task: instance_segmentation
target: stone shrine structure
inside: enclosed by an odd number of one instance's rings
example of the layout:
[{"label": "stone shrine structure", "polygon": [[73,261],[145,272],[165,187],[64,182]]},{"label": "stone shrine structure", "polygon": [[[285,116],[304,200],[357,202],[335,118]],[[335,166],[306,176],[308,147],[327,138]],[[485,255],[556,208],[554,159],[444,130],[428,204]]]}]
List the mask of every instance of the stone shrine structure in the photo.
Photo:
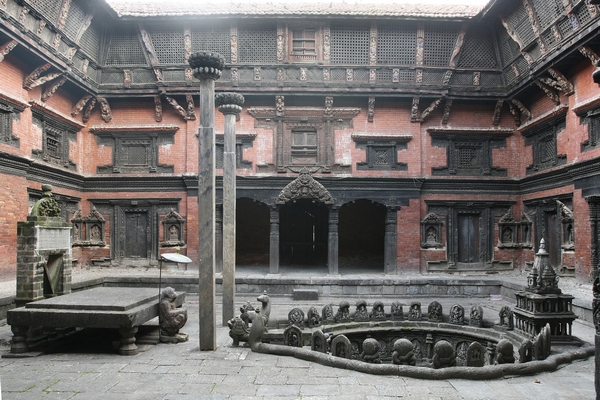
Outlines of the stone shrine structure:
[{"label": "stone shrine structure", "polygon": [[573,295],[563,294],[558,287],[559,278],[549,262],[549,254],[546,250],[543,238],[540,242],[539,250],[536,254],[532,269],[527,278],[527,287],[525,291],[515,292],[517,303],[514,310],[515,328],[532,336],[538,335],[548,323],[550,327],[552,341],[570,341],[572,337],[572,323],[577,317],[572,310]]},{"label": "stone shrine structure", "polygon": [[16,304],[21,305],[30,302],[69,293],[71,292],[71,238],[72,224],[64,220],[60,215],[60,209],[52,194],[52,186],[44,184],[42,188],[42,198],[35,203],[26,222],[17,222],[17,279]]}]

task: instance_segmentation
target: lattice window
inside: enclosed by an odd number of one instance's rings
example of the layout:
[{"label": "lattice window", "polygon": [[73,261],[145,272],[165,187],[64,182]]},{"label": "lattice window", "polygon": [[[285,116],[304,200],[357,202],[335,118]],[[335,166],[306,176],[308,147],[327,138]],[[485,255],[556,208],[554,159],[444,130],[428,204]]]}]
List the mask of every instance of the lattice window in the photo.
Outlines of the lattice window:
[{"label": "lattice window", "polygon": [[481,85],[485,87],[494,86],[504,86],[504,83],[501,74],[486,73],[482,73],[481,76]]},{"label": "lattice window", "polygon": [[147,65],[146,61],[138,35],[137,29],[133,28],[126,28],[112,33],[106,61],[106,65]]},{"label": "lattice window", "polygon": [[518,5],[506,18],[509,25],[515,31],[517,35],[525,47],[535,40],[536,36],[532,26],[531,22],[527,13],[522,3],[519,3]]},{"label": "lattice window", "polygon": [[[580,2],[580,6],[577,11],[577,19],[579,23],[580,27],[586,24],[592,20],[587,4],[581,3]],[[572,24],[573,26],[573,21]]]},{"label": "lattice window", "polygon": [[561,165],[566,163],[566,155],[559,155],[557,149],[557,134],[565,128],[565,116],[562,115],[538,128],[528,132],[523,132],[526,146],[532,146],[533,160],[533,164],[526,167],[526,173],[528,174]]},{"label": "lattice window", "polygon": [[344,69],[333,69],[329,72],[331,73],[330,78],[333,81],[346,81],[346,70]]},{"label": "lattice window", "polygon": [[479,167],[480,161],[477,155],[477,149],[468,147],[466,148],[458,148],[458,168],[474,168]]},{"label": "lattice window", "polygon": [[354,73],[353,80],[359,82],[365,82],[369,81],[369,70],[365,69],[354,69]]},{"label": "lattice window", "polygon": [[42,150],[32,150],[33,155],[47,162],[55,164],[72,170],[76,170],[76,166],[69,158],[69,140],[77,140],[76,131],[73,127],[53,118],[34,109],[33,124],[41,128],[42,134]]},{"label": "lattice window", "polygon": [[85,18],[85,11],[78,3],[72,2],[65,23],[64,30],[68,38],[75,40],[80,27]]},{"label": "lattice window", "polygon": [[101,83],[106,84],[122,84],[123,82],[123,77],[124,77],[122,72],[113,72],[103,71],[101,74]]},{"label": "lattice window", "polygon": [[581,143],[581,151],[585,151],[590,149],[597,148],[600,144],[600,108],[596,108],[579,115],[581,119],[581,123],[588,125],[588,139]]},{"label": "lattice window", "polygon": [[458,66],[464,68],[497,68],[497,62],[495,54],[495,50],[493,44],[492,39],[489,34],[489,30],[482,26],[475,26],[466,33],[464,44],[461,50]]},{"label": "lattice window", "polygon": [[415,61],[417,36],[417,26],[413,23],[407,23],[400,26],[397,24],[383,24],[378,27],[377,62],[381,64],[414,65]]},{"label": "lattice window", "polygon": [[192,30],[192,52],[208,51],[215,52],[222,55],[228,63],[231,59],[231,49],[230,32],[229,27],[221,28],[216,27],[210,28],[203,27],[201,28]]},{"label": "lattice window", "polygon": [[83,52],[89,57],[93,60],[97,62],[98,60],[100,45],[100,41],[102,36],[103,28],[100,21],[93,19],[90,25],[85,31],[82,36],[79,43]]},{"label": "lattice window", "polygon": [[520,49],[518,43],[513,40],[503,28],[498,30],[499,36],[499,41],[502,58],[503,66],[509,65],[521,54]]},{"label": "lattice window", "polygon": [[238,27],[238,61],[241,63],[273,64],[277,62],[277,27],[273,24],[262,24],[260,25],[247,25]]},{"label": "lattice window", "polygon": [[148,33],[151,39],[156,56],[161,64],[185,64],[183,30],[181,27],[175,28],[171,28],[163,26],[156,26],[152,27],[148,27]]},{"label": "lattice window", "polygon": [[560,32],[563,37],[568,36],[573,32],[572,23],[571,25],[570,19],[566,17],[558,21],[557,25]]},{"label": "lattice window", "polygon": [[29,2],[32,7],[41,14],[45,16],[51,22],[56,25],[58,21],[58,16],[59,16],[62,3],[61,1],[36,0],[35,0],[30,0]]},{"label": "lattice window", "polygon": [[352,24],[332,24],[331,29],[331,64],[361,65],[369,65],[369,44],[370,26],[366,25]]},{"label": "lattice window", "polygon": [[11,112],[9,107],[5,107],[1,102],[0,105],[0,142],[18,147],[19,145],[19,138],[13,136],[12,131],[12,124],[13,112]]},{"label": "lattice window", "polygon": [[388,69],[378,69],[376,72],[376,78],[378,82],[388,82],[386,83],[392,82],[392,70]]},{"label": "lattice window", "polygon": [[543,41],[549,49],[554,48],[557,44],[558,46],[559,42],[552,32],[553,31],[549,30],[543,33],[542,34],[542,39]]},{"label": "lattice window", "polygon": [[556,19],[563,15],[565,8],[562,0],[532,0],[532,1],[541,29],[544,30],[554,23]]},{"label": "lattice window", "polygon": [[458,27],[453,25],[448,25],[438,23],[434,24],[428,24],[425,26],[424,49],[424,63],[428,66],[448,66],[449,64],[450,58],[453,52],[458,34]]},{"label": "lattice window", "polygon": [[357,162],[356,166],[358,170],[393,170],[404,171],[408,169],[407,164],[398,162],[398,151],[407,149],[407,143],[409,139],[396,140],[392,140],[381,138],[375,138],[364,136],[359,136],[354,138],[358,148],[366,150],[366,162]]}]

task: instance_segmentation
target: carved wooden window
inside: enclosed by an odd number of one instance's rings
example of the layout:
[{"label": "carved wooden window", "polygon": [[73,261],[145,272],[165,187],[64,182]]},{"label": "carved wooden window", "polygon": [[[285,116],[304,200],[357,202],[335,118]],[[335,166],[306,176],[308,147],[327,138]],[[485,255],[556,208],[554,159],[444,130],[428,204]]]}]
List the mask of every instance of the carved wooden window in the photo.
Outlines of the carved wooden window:
[{"label": "carved wooden window", "polygon": [[23,108],[13,106],[13,105],[0,101],[0,143],[5,143],[19,148],[19,139],[13,135],[13,129],[12,124],[13,118],[18,117]]},{"label": "carved wooden window", "polygon": [[[251,147],[256,134],[236,134],[236,169],[247,169],[252,167],[252,162],[247,160],[243,160],[243,149]],[[224,138],[222,134],[216,134],[215,147],[216,169],[223,169],[224,145]]]},{"label": "carved wooden window", "polygon": [[303,29],[294,29],[292,32],[292,55],[316,55],[316,32],[315,28],[305,28]]},{"label": "carved wooden window", "polygon": [[507,134],[495,134],[491,135],[481,134],[450,134],[432,131],[432,146],[447,147],[447,165],[442,167],[436,167],[432,168],[432,174],[438,176],[443,175],[482,176],[486,175],[499,176],[507,176],[507,171],[506,169],[493,166],[492,153],[492,149],[497,148],[505,147]]},{"label": "carved wooden window", "polygon": [[366,162],[361,162],[357,163],[357,170],[367,170],[371,169],[376,170],[407,170],[408,167],[406,163],[398,162],[398,151],[407,149],[407,144],[411,137],[409,136],[383,136],[377,137],[372,135],[362,134],[356,134],[351,137],[356,143],[358,148],[362,148],[366,150]]},{"label": "carved wooden window", "polygon": [[566,155],[559,155],[557,149],[557,134],[565,128],[565,117],[564,115],[560,118],[536,128],[523,133],[526,146],[532,146],[533,158],[533,163],[526,168],[526,173],[528,174],[536,172],[540,170],[548,169],[566,163]]},{"label": "carved wooden window", "polygon": [[173,165],[163,164],[159,163],[158,150],[161,145],[173,144],[174,129],[169,127],[162,131],[154,132],[119,132],[110,130],[98,129],[93,126],[90,130],[96,134],[98,144],[105,145],[113,147],[113,165],[97,166],[97,174],[116,173],[173,173]]},{"label": "carved wooden window", "polygon": [[48,115],[42,113],[36,109],[33,109],[33,125],[40,129],[42,134],[42,150],[36,149],[31,151],[36,158],[40,158],[47,162],[51,163],[74,170],[76,169],[76,164],[69,159],[69,140],[75,141],[77,138],[77,130],[73,127]]},{"label": "carved wooden window", "polygon": [[599,144],[600,134],[600,106],[582,113],[578,113],[580,118],[581,124],[586,124],[588,127],[588,139],[581,143],[581,151],[585,151],[590,149],[597,148]]},{"label": "carved wooden window", "polygon": [[317,162],[317,150],[318,148],[317,133],[316,129],[296,129],[292,131],[291,157],[293,165],[315,165]]}]

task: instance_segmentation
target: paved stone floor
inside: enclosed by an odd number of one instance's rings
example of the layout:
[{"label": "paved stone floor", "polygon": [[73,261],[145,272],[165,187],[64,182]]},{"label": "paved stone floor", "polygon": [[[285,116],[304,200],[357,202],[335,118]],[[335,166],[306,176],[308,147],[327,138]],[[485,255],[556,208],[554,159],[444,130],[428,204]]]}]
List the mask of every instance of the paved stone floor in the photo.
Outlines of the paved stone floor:
[{"label": "paved stone floor", "polygon": [[[190,342],[174,345],[161,344],[143,346],[143,352],[134,356],[120,356],[108,349],[110,340],[105,336],[81,335],[79,340],[69,342],[68,346],[50,353],[30,358],[0,358],[0,378],[3,399],[225,399],[341,399],[537,399],[595,399],[593,359],[577,362],[550,373],[488,381],[473,381],[460,379],[432,381],[390,376],[376,376],[324,366],[293,358],[254,353],[247,347],[233,347],[226,328],[218,328],[218,349],[214,351],[198,351],[198,297],[188,295],[185,305],[189,313],[189,320],[184,330],[190,335]],[[290,297],[272,297],[273,315],[285,315],[294,305],[305,309],[312,305],[321,306],[340,299],[321,299],[317,302],[293,302]],[[486,299],[460,298],[441,301],[446,311],[451,303],[471,304],[474,300],[484,305],[484,315],[491,315],[506,302]],[[593,329],[590,325],[575,322],[574,333],[588,341],[592,341]],[[9,326],[0,326],[0,351],[8,352],[11,335]],[[258,304],[254,297],[237,296],[238,304],[249,300]],[[220,310],[218,306],[217,322],[221,320]],[[432,299],[421,299],[424,305]]]}]

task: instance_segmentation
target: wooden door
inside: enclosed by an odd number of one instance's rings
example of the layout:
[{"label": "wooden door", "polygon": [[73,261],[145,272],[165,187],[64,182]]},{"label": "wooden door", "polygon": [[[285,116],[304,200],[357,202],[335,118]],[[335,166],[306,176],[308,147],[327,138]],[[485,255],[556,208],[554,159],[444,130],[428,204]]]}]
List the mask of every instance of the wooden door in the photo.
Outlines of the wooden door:
[{"label": "wooden door", "polygon": [[126,258],[148,258],[148,253],[149,240],[148,237],[148,212],[127,212],[125,215],[125,247],[124,252]]},{"label": "wooden door", "polygon": [[475,263],[481,261],[479,256],[480,250],[479,214],[462,214],[458,213],[458,255],[457,262],[462,263]]}]

